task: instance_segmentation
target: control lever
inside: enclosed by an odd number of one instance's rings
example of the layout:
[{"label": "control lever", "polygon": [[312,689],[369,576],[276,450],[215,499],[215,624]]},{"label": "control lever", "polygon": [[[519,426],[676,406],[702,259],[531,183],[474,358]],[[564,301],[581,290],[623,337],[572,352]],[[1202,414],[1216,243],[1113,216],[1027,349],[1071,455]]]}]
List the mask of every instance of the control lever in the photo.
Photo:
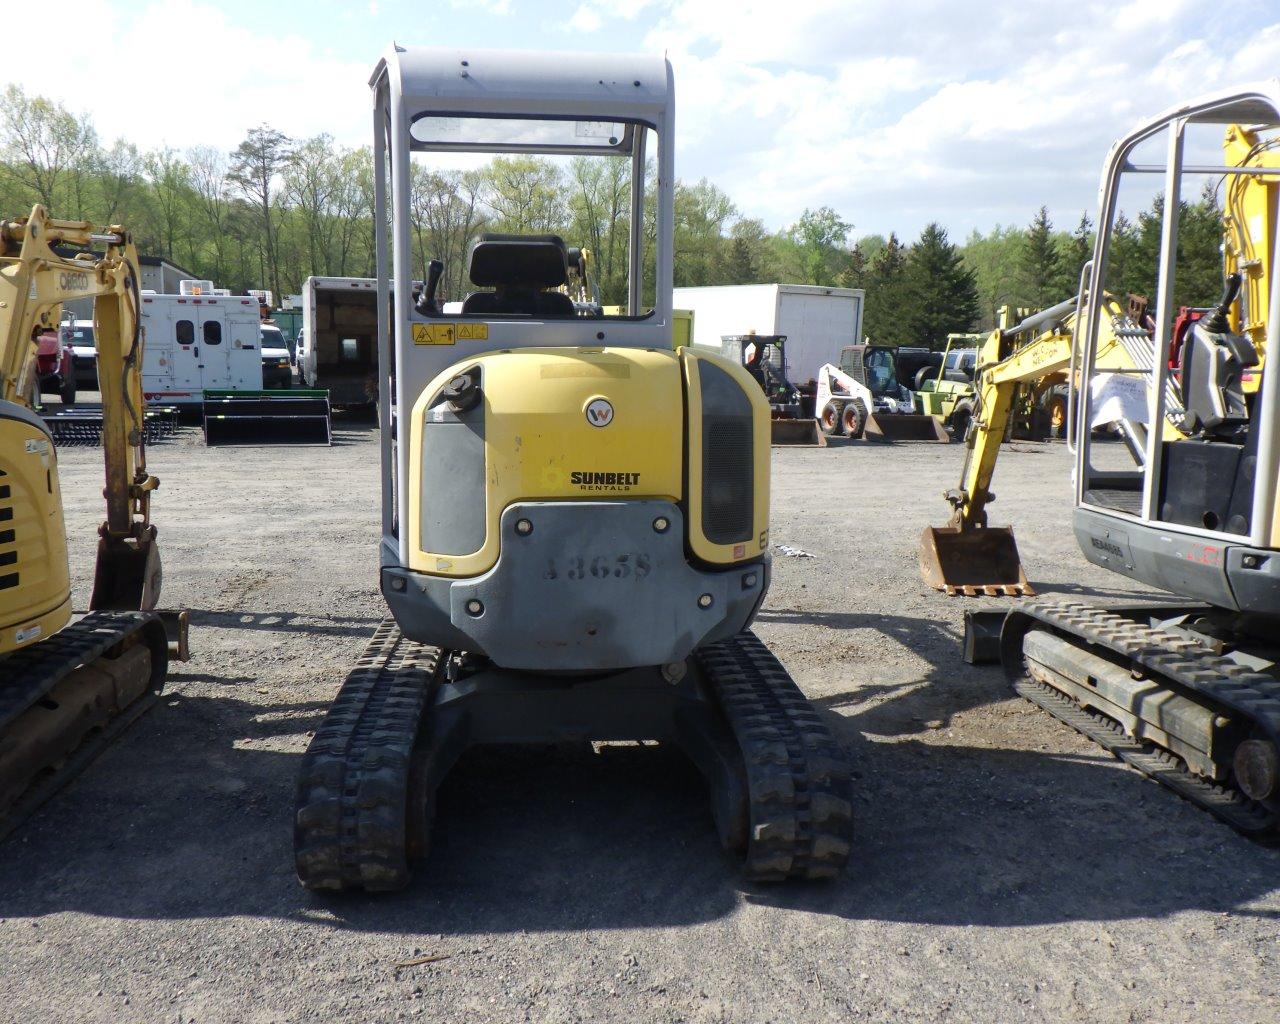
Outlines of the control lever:
[{"label": "control lever", "polygon": [[417,311],[422,315],[435,316],[440,314],[439,304],[436,297],[437,290],[444,271],[444,263],[438,259],[433,259],[428,262],[425,284],[416,306]]},{"label": "control lever", "polygon": [[1225,281],[1223,296],[1220,302],[1210,313],[1205,316],[1200,325],[1203,329],[1213,334],[1226,334],[1229,328],[1227,314],[1239,293],[1242,282],[1242,275],[1236,272],[1228,275]]}]

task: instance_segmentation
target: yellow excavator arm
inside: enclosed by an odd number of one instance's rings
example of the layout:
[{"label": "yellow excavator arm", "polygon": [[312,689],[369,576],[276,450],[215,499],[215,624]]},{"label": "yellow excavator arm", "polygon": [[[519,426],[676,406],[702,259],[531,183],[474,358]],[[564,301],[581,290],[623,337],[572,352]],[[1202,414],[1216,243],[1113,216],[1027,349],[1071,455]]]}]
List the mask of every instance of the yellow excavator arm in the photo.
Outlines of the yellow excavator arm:
[{"label": "yellow excavator arm", "polygon": [[[980,349],[976,379],[978,401],[966,442],[967,450],[959,488],[943,492],[954,512],[946,527],[926,527],[920,542],[920,567],[924,582],[951,595],[1005,595],[1032,594],[1010,527],[988,527],[986,507],[995,498],[990,488],[1018,385],[1069,372],[1072,356],[1077,300],[1073,298],[1033,316],[1014,327],[992,331]],[[1114,296],[1107,295],[1095,363],[1097,370],[1124,373],[1144,370],[1144,357],[1149,364],[1151,345]],[[1163,427],[1172,438],[1177,432],[1168,422]]]},{"label": "yellow excavator arm", "polygon": [[[1240,300],[1232,306],[1229,316],[1231,331],[1246,335],[1258,354],[1259,362],[1241,381],[1245,394],[1256,393],[1260,385],[1266,352],[1266,325],[1270,303],[1270,284],[1277,238],[1280,233],[1280,180],[1271,175],[1236,174],[1227,176],[1224,201],[1224,235],[1223,254],[1225,274],[1239,273],[1243,279]],[[1280,165],[1280,138],[1273,133],[1264,135],[1255,128],[1234,124],[1227,128],[1224,143],[1224,163],[1229,166],[1252,166],[1274,168]]]},{"label": "yellow excavator arm", "polygon": [[[95,609],[153,609],[159,594],[161,575],[154,528],[150,521],[150,494],[159,484],[146,470],[139,271],[136,250],[127,230],[116,225],[99,231],[91,223],[54,220],[37,204],[27,218],[0,221],[0,401],[27,408],[36,355],[35,333],[57,323],[56,312],[63,302],[93,297],[105,471],[106,518],[101,528],[91,607]],[[61,509],[57,508],[57,532],[62,532]]]}]

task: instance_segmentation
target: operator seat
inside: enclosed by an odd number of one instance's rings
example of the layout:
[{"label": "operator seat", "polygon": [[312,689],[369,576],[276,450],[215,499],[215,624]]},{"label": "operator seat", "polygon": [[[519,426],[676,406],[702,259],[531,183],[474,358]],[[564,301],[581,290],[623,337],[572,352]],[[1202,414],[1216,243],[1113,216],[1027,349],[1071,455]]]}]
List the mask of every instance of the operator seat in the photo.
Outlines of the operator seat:
[{"label": "operator seat", "polygon": [[475,244],[469,256],[469,277],[474,285],[495,290],[470,293],[463,304],[462,315],[505,315],[555,317],[574,317],[576,313],[572,300],[564,293],[550,290],[567,284],[568,255],[564,241],[555,234],[527,235],[484,233]]}]

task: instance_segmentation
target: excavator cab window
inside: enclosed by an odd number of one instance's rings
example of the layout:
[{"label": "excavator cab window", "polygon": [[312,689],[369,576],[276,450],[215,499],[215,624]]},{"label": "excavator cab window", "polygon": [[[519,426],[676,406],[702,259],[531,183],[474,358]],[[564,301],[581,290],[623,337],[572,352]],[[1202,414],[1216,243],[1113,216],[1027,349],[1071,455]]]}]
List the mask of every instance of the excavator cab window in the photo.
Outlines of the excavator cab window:
[{"label": "excavator cab window", "polygon": [[[1254,508],[1267,415],[1262,407],[1265,344],[1276,253],[1274,219],[1266,215],[1280,189],[1280,165],[1275,146],[1279,126],[1263,124],[1254,99],[1172,118],[1121,142],[1108,167],[1090,290],[1096,294],[1082,332],[1078,443],[1080,504],[1106,515],[1122,514],[1154,530],[1175,530],[1179,536],[1247,538],[1261,544],[1271,516]],[[1173,244],[1138,257],[1131,246],[1140,235],[1173,239]],[[1125,553],[1123,559],[1131,568],[1142,559]]]},{"label": "excavator cab window", "polygon": [[[648,318],[655,304],[656,225],[649,205],[654,199],[645,182],[660,146],[653,126],[638,120],[585,121],[567,117],[490,114],[467,116],[424,111],[411,117],[408,134],[413,159],[438,182],[444,218],[461,217],[442,232],[450,239],[449,252],[423,253],[423,288],[414,306],[419,315],[487,319]],[[567,189],[582,196],[587,208],[600,211],[587,237],[564,238],[553,232],[568,223],[558,197]],[[488,157],[486,184],[449,169],[456,165],[456,153]],[[592,300],[575,304],[570,292],[575,286]],[[580,277],[583,269],[591,280],[570,280],[570,263]],[[453,158],[448,164],[437,161],[437,154]]]}]

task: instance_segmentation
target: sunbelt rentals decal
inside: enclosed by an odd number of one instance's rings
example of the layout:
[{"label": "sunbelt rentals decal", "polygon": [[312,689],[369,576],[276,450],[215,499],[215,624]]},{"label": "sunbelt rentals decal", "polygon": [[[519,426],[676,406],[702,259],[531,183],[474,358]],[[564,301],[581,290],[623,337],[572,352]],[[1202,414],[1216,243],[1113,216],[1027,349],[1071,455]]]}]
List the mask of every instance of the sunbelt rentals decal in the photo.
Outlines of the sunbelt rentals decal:
[{"label": "sunbelt rentals decal", "polygon": [[570,484],[586,491],[630,491],[639,485],[641,473],[629,472],[570,471]]}]

